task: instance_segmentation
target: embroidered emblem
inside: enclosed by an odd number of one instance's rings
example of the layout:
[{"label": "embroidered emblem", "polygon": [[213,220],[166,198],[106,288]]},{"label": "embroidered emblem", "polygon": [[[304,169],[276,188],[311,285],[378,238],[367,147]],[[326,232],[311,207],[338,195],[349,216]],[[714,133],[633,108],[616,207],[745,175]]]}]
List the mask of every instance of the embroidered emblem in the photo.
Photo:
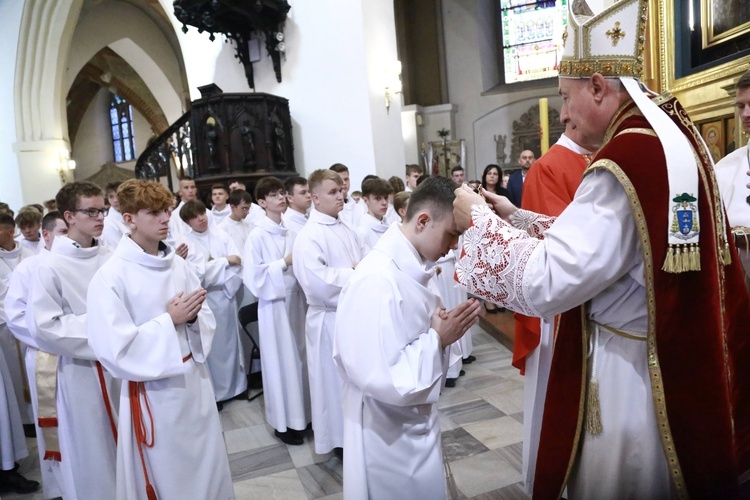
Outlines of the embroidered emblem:
[{"label": "embroidered emblem", "polygon": [[698,225],[696,198],[688,193],[683,193],[672,199],[674,203],[672,208],[673,216],[670,231],[670,236],[686,241],[696,236],[699,230]]},{"label": "embroidered emblem", "polygon": [[615,27],[607,31],[606,35],[612,39],[612,46],[617,46],[620,38],[624,38],[626,34],[620,27],[620,21],[615,22]]}]

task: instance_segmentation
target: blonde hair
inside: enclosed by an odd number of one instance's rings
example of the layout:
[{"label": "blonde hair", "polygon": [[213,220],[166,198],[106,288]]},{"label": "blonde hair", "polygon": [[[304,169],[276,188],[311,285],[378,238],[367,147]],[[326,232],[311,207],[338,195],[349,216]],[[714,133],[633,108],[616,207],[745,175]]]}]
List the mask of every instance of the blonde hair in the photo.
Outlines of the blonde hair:
[{"label": "blonde hair", "polygon": [[334,181],[337,185],[341,186],[343,185],[343,181],[340,175],[334,171],[329,169],[319,169],[313,172],[312,172],[308,179],[308,184],[310,192],[313,192],[318,187],[326,180],[330,180]]}]

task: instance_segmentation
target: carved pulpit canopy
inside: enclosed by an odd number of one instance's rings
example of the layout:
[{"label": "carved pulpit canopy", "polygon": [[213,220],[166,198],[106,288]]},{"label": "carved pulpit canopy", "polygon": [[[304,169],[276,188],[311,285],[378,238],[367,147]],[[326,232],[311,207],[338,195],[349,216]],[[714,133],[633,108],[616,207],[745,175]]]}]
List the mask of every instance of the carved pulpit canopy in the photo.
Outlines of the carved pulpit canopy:
[{"label": "carved pulpit canopy", "polygon": [[286,0],[174,0],[173,4],[175,17],[183,24],[183,32],[187,33],[188,25],[198,28],[199,33],[206,31],[210,33],[210,40],[214,41],[216,32],[223,34],[235,43],[236,57],[243,64],[249,87],[254,89],[254,76],[250,53],[251,38],[256,38],[260,35],[264,36],[267,51],[272,60],[277,81],[281,83],[281,56],[285,50],[283,28],[290,6]]}]

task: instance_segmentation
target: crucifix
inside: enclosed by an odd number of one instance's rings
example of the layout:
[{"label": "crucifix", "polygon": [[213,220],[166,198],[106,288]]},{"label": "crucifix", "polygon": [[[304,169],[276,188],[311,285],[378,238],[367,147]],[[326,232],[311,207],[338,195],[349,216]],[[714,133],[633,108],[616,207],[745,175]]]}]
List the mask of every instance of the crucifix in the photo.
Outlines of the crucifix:
[{"label": "crucifix", "polygon": [[612,38],[612,45],[617,46],[619,39],[624,37],[626,34],[620,27],[620,21],[615,22],[615,27],[607,31],[606,34],[608,37]]}]

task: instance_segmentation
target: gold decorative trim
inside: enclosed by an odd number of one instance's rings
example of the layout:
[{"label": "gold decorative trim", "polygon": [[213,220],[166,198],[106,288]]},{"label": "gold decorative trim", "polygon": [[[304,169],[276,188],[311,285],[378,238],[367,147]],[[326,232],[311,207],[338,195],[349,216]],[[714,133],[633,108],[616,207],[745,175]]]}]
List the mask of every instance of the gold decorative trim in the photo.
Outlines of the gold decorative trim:
[{"label": "gold decorative trim", "polygon": [[633,108],[626,113],[622,113],[622,110],[634,102],[629,99],[625,103],[624,102],[615,113],[612,120],[608,126],[607,131],[603,139],[601,148],[609,142],[610,142],[613,137],[615,132],[625,120],[633,116],[642,115],[641,111],[637,106],[633,106]]},{"label": "gold decorative trim", "polygon": [[634,133],[652,136],[655,137],[659,137],[653,129],[641,128],[635,127],[633,128],[625,129],[615,135],[616,138],[624,134]]},{"label": "gold decorative trim", "polygon": [[600,169],[610,172],[622,185],[629,201],[642,247],[644,264],[644,275],[646,283],[646,301],[648,317],[647,345],[649,374],[651,382],[652,393],[658,428],[668,466],[678,497],[682,499],[688,499],[688,493],[681,467],[676,452],[668,419],[661,369],[657,352],[656,335],[656,318],[653,256],[644,213],[633,184],[616,162],[601,158],[584,171],[584,176],[593,170]]},{"label": "gold decorative trim", "polygon": [[677,53],[674,24],[675,15],[674,0],[658,0],[658,51],[660,72],[659,76],[662,89],[669,89],[672,93],[677,93],[707,84],[712,84],[721,80],[741,75],[750,63],[750,55],[720,65],[710,69],[686,77],[676,78],[675,58],[672,56]]},{"label": "gold decorative trim", "polygon": [[643,63],[632,57],[613,57],[611,58],[584,58],[576,60],[565,60],[561,61],[559,69],[559,76],[564,77],[582,78],[589,77],[595,73],[599,73],[606,77],[631,77],[640,78],[643,72]]},{"label": "gold decorative trim", "polygon": [[708,27],[702,31],[702,47],[706,48],[722,44],[747,33],[750,28],[750,21],[744,23],[729,30],[724,33],[717,35],[714,34],[713,7],[705,0],[701,0],[701,14],[702,26]]},{"label": "gold decorative trim", "polygon": [[640,341],[647,341],[647,336],[642,336],[635,334],[626,332],[608,325],[599,324],[600,327],[610,332],[622,337],[633,340]]},{"label": "gold decorative trim", "polygon": [[[578,414],[578,417],[571,455],[569,461],[558,498],[562,497],[565,490],[572,470],[579,452],[579,445],[583,427],[583,423],[585,411],[587,395],[588,365],[588,357],[585,355],[588,348],[589,338],[591,334],[590,327],[587,317],[588,313],[587,305],[583,304],[580,308],[581,310],[582,338],[582,372]],[[559,327],[559,320],[555,328],[555,338],[557,338]]]}]

